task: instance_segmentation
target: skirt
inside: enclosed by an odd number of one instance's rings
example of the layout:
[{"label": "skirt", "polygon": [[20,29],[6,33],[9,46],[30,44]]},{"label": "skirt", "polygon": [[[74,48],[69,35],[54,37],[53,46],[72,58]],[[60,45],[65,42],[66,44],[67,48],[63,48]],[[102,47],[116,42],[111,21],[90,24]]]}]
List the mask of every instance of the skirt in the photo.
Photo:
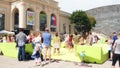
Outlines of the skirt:
[{"label": "skirt", "polygon": [[54,48],[60,48],[60,44],[61,43],[58,42],[54,43]]}]

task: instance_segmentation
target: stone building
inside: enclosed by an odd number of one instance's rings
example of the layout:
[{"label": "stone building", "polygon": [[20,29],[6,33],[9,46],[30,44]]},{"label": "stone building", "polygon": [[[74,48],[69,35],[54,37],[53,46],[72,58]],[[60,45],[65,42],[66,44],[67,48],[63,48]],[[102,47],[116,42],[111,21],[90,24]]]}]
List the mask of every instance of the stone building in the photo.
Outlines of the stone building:
[{"label": "stone building", "polygon": [[120,5],[118,4],[116,5],[114,5],[104,6],[92,9],[85,11],[88,12],[86,13],[95,17],[97,23],[95,28],[92,30],[99,32],[101,32],[105,34],[109,35],[113,32],[120,32],[120,26],[119,28],[120,24]]},{"label": "stone building", "polygon": [[70,23],[69,17],[70,19],[70,14],[66,12],[60,10],[60,7],[58,7],[58,2],[57,2],[53,0],[0,0],[0,30],[7,30],[11,31],[16,29],[19,28],[24,28],[34,31],[44,31],[46,26],[47,27],[50,29],[51,32],[70,33],[73,32],[73,27]]}]

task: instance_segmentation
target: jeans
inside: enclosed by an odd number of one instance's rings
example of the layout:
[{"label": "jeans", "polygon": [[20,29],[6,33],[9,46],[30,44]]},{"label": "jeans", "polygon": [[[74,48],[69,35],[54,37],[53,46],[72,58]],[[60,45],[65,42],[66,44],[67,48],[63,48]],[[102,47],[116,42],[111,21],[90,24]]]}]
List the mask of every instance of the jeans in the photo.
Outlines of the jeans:
[{"label": "jeans", "polygon": [[120,66],[120,54],[115,54],[113,55],[112,66],[116,66],[115,65],[118,59],[119,63],[119,68]]},{"label": "jeans", "polygon": [[19,62],[20,61],[23,60],[24,62],[25,58],[25,46],[19,46],[18,57]]}]

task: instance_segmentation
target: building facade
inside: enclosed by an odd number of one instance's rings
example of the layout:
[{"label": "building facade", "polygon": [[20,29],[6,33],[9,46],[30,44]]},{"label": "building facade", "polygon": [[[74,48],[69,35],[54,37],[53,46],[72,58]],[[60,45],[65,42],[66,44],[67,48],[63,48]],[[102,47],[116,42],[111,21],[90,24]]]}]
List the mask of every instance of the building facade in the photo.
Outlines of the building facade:
[{"label": "building facade", "polygon": [[73,31],[73,25],[70,24],[70,19],[69,21],[70,15],[70,14],[66,12],[60,10],[60,7],[58,7],[58,2],[57,2],[53,0],[0,0],[0,30],[7,30],[12,31],[18,28],[23,28],[28,29],[34,31],[44,31],[47,26],[50,30],[52,32],[68,33],[72,33]]}]

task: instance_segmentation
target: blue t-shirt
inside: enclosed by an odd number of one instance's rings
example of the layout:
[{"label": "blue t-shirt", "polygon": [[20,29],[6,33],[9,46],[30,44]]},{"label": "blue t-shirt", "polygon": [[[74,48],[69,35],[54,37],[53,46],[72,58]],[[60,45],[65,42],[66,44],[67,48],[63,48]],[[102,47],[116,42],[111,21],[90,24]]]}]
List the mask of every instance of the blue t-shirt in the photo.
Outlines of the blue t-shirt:
[{"label": "blue t-shirt", "polygon": [[116,41],[118,39],[117,36],[113,36],[113,40]]},{"label": "blue t-shirt", "polygon": [[45,32],[45,34],[44,32],[42,36],[43,38],[43,44],[46,46],[51,46],[51,34],[47,32]]},{"label": "blue t-shirt", "polygon": [[113,42],[112,46],[114,46],[115,41],[118,39],[116,35],[114,36],[113,36],[112,40],[113,38]]}]

